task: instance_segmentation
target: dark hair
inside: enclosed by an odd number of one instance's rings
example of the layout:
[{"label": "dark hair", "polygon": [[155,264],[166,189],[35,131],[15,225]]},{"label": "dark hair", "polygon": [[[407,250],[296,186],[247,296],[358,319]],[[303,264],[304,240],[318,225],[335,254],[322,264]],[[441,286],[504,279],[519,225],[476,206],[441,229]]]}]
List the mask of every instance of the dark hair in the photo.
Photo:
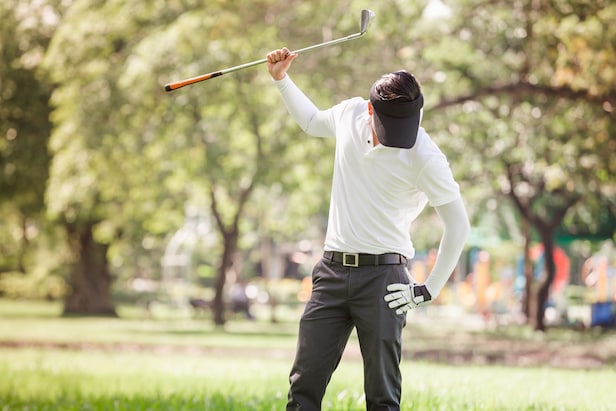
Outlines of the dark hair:
[{"label": "dark hair", "polygon": [[384,75],[374,83],[375,90],[380,98],[384,100],[414,101],[421,93],[421,88],[415,77],[410,73],[404,70],[394,72]]}]

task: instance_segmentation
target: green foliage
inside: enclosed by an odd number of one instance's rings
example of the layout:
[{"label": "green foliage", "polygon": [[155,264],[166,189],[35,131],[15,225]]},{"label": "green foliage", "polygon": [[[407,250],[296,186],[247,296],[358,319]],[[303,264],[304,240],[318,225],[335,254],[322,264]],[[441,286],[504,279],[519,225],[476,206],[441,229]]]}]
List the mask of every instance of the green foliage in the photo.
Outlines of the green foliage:
[{"label": "green foliage", "polygon": [[[615,167],[610,155],[616,150],[615,139],[607,137],[613,133],[612,118],[616,102],[613,90],[616,55],[614,27],[610,22],[616,14],[616,7],[605,2],[590,3],[579,1],[537,3],[527,2],[492,2],[477,9],[469,6],[475,2],[469,1],[454,8],[452,15],[442,29],[448,36],[441,36],[433,47],[425,48],[424,57],[436,71],[424,74],[435,81],[425,85],[442,95],[437,107],[446,108],[447,124],[435,133],[455,163],[456,153],[464,153],[465,162],[456,165],[465,189],[472,190],[468,183],[490,187],[497,198],[502,194],[513,195],[528,201],[526,205],[533,215],[550,224],[552,217],[571,207],[570,218],[564,221],[569,225],[579,215],[595,214],[603,207],[616,208],[613,200]],[[482,209],[471,203],[471,215],[484,216]]]},{"label": "green foliage", "polygon": [[34,271],[26,274],[19,272],[9,272],[3,273],[0,277],[0,295],[7,298],[16,299],[25,299],[29,300],[36,299],[45,299],[54,300],[61,299],[66,294],[66,284],[63,278],[57,276],[49,275],[43,271]]},{"label": "green foliage", "polygon": [[47,178],[50,156],[47,150],[47,141],[52,126],[48,120],[50,109],[48,102],[52,88],[49,79],[39,75],[38,70],[46,48],[52,34],[56,11],[50,6],[41,11],[28,2],[6,1],[0,5],[0,19],[4,22],[0,31],[0,83],[2,90],[0,94],[0,203],[7,203],[16,208],[25,216],[32,217],[42,210],[44,189]]},{"label": "green foliage", "polygon": [[43,57],[58,20],[62,7],[54,1],[40,3],[36,2],[7,0],[0,3],[0,19],[3,23],[0,29],[0,204],[3,218],[0,224],[0,271],[12,270],[25,271],[31,267],[28,256],[33,252],[31,242],[45,229],[44,212],[44,195],[50,160],[47,144],[52,125],[48,118],[51,111],[49,100],[53,88],[51,80],[42,74],[40,68]]},{"label": "green foliage", "polygon": [[[329,198],[333,141],[306,137],[287,115],[263,65],[165,94],[164,83],[262,58],[270,49],[285,46],[295,49],[357,32],[360,8],[373,8],[377,17],[365,38],[300,56],[292,70],[292,77],[318,106],[327,107],[341,99],[365,94],[378,75],[404,67],[417,73],[426,95],[425,127],[448,155],[469,210],[479,226],[489,213],[499,234],[515,233],[518,218],[502,197],[513,192],[537,195],[532,211],[542,218],[550,217],[572,197],[581,198],[563,220],[568,232],[598,234],[614,213],[615,97],[613,87],[616,77],[616,6],[608,1],[561,0],[545,2],[468,0],[448,3],[450,15],[431,18],[424,13],[428,2],[312,1],[214,1],[176,0],[166,3],[92,0],[29,2],[10,0],[1,4],[0,69],[0,200],[5,221],[0,224],[0,270],[31,270],[40,245],[56,252],[55,230],[43,226],[51,223],[92,225],[96,242],[109,246],[108,258],[115,275],[122,281],[135,275],[158,279],[160,260],[169,234],[182,226],[186,205],[210,212],[212,232],[216,229],[212,199],[227,232],[238,218],[239,248],[248,250],[267,237],[278,243],[322,237]],[[79,251],[66,242],[46,272],[76,256]],[[413,230],[417,243],[429,247],[439,240],[434,230]],[[215,258],[223,254],[220,234],[207,256]],[[37,215],[44,207],[50,221]],[[48,241],[33,241],[34,232]],[[515,178],[507,178],[508,165]]]}]

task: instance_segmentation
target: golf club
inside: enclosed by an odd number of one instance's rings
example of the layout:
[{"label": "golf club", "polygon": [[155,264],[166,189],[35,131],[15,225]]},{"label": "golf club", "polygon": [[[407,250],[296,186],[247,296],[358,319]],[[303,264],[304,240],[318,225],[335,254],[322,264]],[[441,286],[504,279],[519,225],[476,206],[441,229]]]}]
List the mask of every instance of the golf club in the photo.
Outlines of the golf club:
[{"label": "golf club", "polygon": [[[166,84],[164,87],[167,92],[179,89],[179,88],[226,74],[232,72],[258,65],[267,62],[266,58],[251,62],[228,68],[218,71]],[[371,20],[374,18],[375,14],[370,10],[365,9],[361,11],[360,32],[340,38],[303,48],[294,51],[291,53],[302,53],[320,48],[337,44],[359,38],[365,35]]]}]

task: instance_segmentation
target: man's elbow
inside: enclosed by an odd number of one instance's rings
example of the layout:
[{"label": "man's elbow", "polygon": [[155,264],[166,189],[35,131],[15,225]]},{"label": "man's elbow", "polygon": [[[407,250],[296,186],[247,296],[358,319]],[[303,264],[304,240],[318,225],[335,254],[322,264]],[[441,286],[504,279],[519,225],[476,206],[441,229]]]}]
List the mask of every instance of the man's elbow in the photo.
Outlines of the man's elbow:
[{"label": "man's elbow", "polygon": [[457,216],[450,221],[455,227],[455,233],[457,241],[462,244],[466,242],[470,236],[471,231],[471,227],[469,219],[467,214],[464,209],[460,209]]},{"label": "man's elbow", "polygon": [[438,213],[445,225],[445,229],[448,233],[447,235],[451,237],[455,242],[462,244],[466,242],[470,235],[471,229],[469,218],[461,199],[436,208]]},{"label": "man's elbow", "polygon": [[460,233],[461,241],[465,243],[468,239],[470,235],[471,231],[471,227],[470,222],[467,216],[465,215],[461,222],[461,226]]}]

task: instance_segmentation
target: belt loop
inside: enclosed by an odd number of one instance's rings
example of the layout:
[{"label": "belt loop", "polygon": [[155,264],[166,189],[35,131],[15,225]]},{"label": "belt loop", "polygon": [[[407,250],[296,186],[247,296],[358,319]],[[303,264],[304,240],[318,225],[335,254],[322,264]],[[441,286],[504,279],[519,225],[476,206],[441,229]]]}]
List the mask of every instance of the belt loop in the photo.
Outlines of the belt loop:
[{"label": "belt loop", "polygon": [[375,255],[374,258],[374,266],[378,266],[379,264],[379,255]]}]

